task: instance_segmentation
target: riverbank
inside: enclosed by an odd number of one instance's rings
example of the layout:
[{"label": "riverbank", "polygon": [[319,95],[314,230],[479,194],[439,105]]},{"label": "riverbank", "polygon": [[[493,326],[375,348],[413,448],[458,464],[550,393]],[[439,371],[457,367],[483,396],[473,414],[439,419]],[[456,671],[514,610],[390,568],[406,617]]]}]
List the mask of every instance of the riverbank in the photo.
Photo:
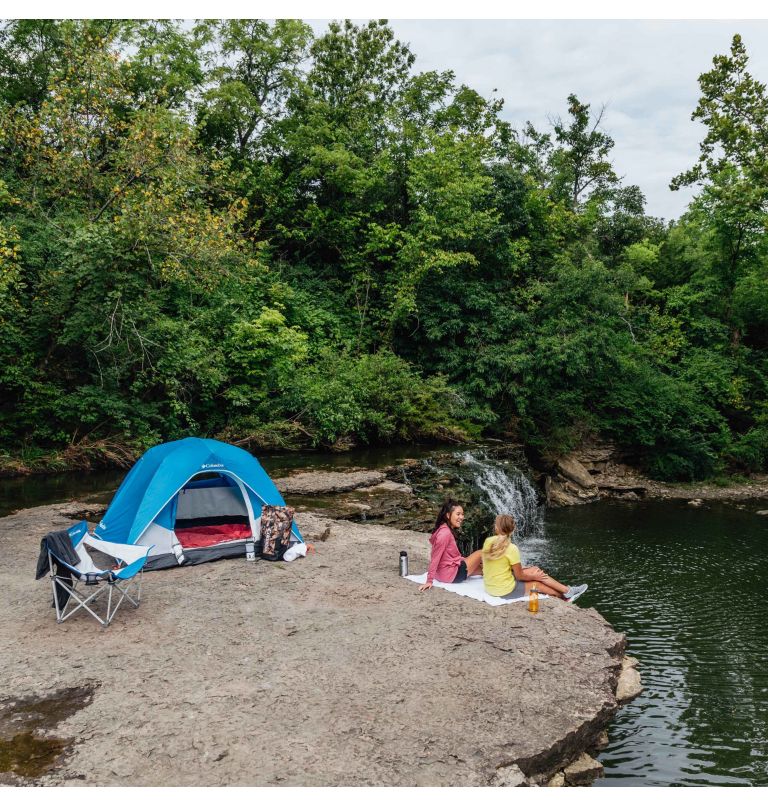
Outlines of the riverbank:
[{"label": "riverbank", "polygon": [[122,441],[106,439],[99,440],[83,440],[56,451],[44,451],[40,449],[29,449],[22,453],[0,453],[0,479],[34,475],[43,475],[76,471],[90,471],[98,469],[129,469],[143,452],[139,447]]},{"label": "riverbank", "polygon": [[[0,535],[6,560],[0,568],[0,582],[6,592],[0,624],[0,669],[5,683],[0,713],[0,736],[7,756],[16,747],[34,747],[34,741],[60,742],[62,753],[49,768],[23,778],[4,772],[5,783],[123,785],[507,785],[585,783],[599,770],[582,753],[603,741],[603,732],[618,708],[617,687],[632,681],[633,672],[623,660],[626,641],[595,611],[546,599],[535,617],[521,603],[494,608],[435,589],[420,595],[417,586],[396,576],[398,551],[408,550],[414,572],[426,566],[428,543],[423,533],[327,519],[306,511],[298,516],[300,526],[316,546],[316,554],[291,564],[231,560],[145,575],[141,608],[122,611],[108,630],[80,617],[56,625],[47,580],[32,581],[39,540],[46,531],[67,525],[89,505],[74,503],[27,509],[0,520]],[[80,710],[53,709],[58,719],[21,737],[35,702],[68,688]]]},{"label": "riverbank", "polygon": [[715,480],[682,483],[657,481],[644,476],[615,445],[607,444],[594,444],[551,462],[538,477],[539,484],[544,489],[547,505],[556,507],[576,505],[610,499],[629,501],[650,500],[685,500],[700,504],[706,501],[739,501],[768,499],[768,474],[752,474],[748,477],[722,477]]},{"label": "riverbank", "polygon": [[[648,478],[612,444],[591,445],[570,454],[528,470],[547,505],[555,507],[576,505],[608,499],[631,501],[644,500],[741,501],[768,499],[768,474],[732,475],[710,480],[687,482],[663,482]],[[61,474],[76,471],[91,473],[97,470],[129,470],[142,452],[125,444],[103,440],[82,446],[73,446],[63,451],[46,454],[37,452],[24,457],[6,454],[0,456],[0,480]],[[375,470],[361,463],[338,474],[317,474],[313,466],[329,454],[303,452],[308,467],[295,469],[291,474],[296,479],[285,493],[317,499],[333,495],[335,504],[343,504],[336,510],[342,518],[355,514],[355,491],[370,488],[384,480],[401,481],[404,468],[409,472],[417,471],[420,460],[406,458],[391,466],[378,466]],[[527,464],[521,445],[494,441],[490,444],[466,443],[461,450],[488,450],[492,456],[508,457],[523,470]],[[454,452],[447,446],[427,449],[439,466],[446,457],[450,477],[450,465],[455,464]],[[419,502],[410,501],[406,506],[419,512],[406,525],[410,528],[423,528],[424,520]],[[381,501],[374,509],[385,521],[388,501]],[[440,488],[452,493],[450,481],[445,479]],[[426,452],[424,446],[413,446],[418,456]],[[338,497],[338,493],[353,493],[351,500]],[[405,500],[402,496],[394,495],[400,509]],[[280,454],[292,460],[297,451]],[[378,474],[375,481],[364,474]],[[325,502],[320,500],[321,509],[326,510]],[[349,475],[353,468],[360,476]],[[384,488],[378,487],[376,493],[383,494]],[[401,525],[396,517],[391,524]],[[346,454],[332,454],[336,459]],[[367,506],[367,498],[361,504]]]}]

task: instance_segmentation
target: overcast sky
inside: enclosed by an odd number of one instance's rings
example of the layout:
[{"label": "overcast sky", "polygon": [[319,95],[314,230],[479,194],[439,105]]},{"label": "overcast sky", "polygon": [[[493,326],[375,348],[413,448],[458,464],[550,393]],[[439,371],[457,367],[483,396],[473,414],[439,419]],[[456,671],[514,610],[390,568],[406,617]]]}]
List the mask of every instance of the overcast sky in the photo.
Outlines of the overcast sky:
[{"label": "overcast sky", "polygon": [[[728,52],[733,33],[740,32],[750,55],[750,73],[768,84],[768,21],[729,21],[389,20],[398,38],[410,45],[417,58],[417,70],[453,70],[458,80],[485,95],[495,92],[505,100],[503,116],[517,127],[529,119],[539,128],[546,128],[552,116],[566,116],[566,97],[573,92],[596,111],[605,103],[604,129],[615,139],[614,165],[627,184],[638,184],[647,197],[647,213],[669,219],[681,215],[693,193],[688,190],[673,192],[668,187],[672,177],[695,163],[703,128],[689,119],[699,97],[698,76],[711,67],[713,55]],[[327,21],[309,21],[318,33],[326,28]]]}]

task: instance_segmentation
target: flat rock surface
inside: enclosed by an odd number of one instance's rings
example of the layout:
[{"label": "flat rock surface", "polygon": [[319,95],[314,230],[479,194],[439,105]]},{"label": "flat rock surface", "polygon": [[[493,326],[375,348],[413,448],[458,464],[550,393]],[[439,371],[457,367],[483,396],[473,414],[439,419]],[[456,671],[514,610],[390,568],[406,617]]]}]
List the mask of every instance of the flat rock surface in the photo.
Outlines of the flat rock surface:
[{"label": "flat rock surface", "polygon": [[614,695],[625,642],[596,611],[547,599],[535,617],[520,603],[494,608],[435,588],[425,593],[397,575],[399,550],[408,550],[412,573],[427,567],[428,535],[301,515],[298,522],[309,540],[331,528],[313,555],[289,564],[232,560],[145,574],[142,604],[138,610],[126,606],[106,630],[82,613],[57,626],[47,579],[33,580],[40,537],[50,529],[66,527],[82,503],[31,508],[0,520],[2,615],[0,622],[0,670],[4,702],[70,687],[94,685],[93,701],[59,723],[54,736],[75,741],[56,768],[33,783],[123,785],[481,785],[519,782],[513,764],[526,776],[550,775],[575,759],[596,740],[618,706]]},{"label": "flat rock surface", "polygon": [[350,491],[362,487],[367,487],[384,482],[386,477],[383,472],[368,470],[360,470],[344,472],[320,471],[302,472],[274,480],[280,493],[291,495],[318,495]]},{"label": "flat rock surface", "polygon": [[721,486],[709,483],[693,483],[684,485],[666,484],[650,481],[645,482],[648,489],[648,497],[679,499],[700,499],[704,501],[762,499],[768,498],[768,477],[756,475],[746,482],[736,483]]}]

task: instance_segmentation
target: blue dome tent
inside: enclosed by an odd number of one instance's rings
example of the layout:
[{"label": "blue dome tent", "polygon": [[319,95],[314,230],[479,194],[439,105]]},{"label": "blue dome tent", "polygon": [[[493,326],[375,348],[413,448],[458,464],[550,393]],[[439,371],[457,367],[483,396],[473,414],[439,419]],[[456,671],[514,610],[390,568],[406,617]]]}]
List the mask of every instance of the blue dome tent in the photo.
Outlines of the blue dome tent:
[{"label": "blue dome tent", "polygon": [[[259,541],[262,507],[266,505],[286,506],[282,496],[257,459],[243,449],[215,440],[190,437],[156,446],[145,453],[128,473],[116,493],[104,517],[94,531],[96,536],[109,542],[152,546],[146,566],[147,570],[172,567],[183,564],[196,564],[226,557],[245,556],[247,543]],[[295,523],[292,529],[291,542],[304,541]]]}]

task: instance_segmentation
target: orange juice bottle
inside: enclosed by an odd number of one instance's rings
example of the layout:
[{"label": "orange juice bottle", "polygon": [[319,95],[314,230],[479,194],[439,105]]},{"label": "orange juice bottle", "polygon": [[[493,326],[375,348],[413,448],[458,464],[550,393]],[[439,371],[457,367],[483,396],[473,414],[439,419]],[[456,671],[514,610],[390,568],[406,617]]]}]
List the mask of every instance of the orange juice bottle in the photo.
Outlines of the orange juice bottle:
[{"label": "orange juice bottle", "polygon": [[532,613],[538,613],[539,609],[539,596],[537,588],[534,583],[529,593],[528,610]]}]

